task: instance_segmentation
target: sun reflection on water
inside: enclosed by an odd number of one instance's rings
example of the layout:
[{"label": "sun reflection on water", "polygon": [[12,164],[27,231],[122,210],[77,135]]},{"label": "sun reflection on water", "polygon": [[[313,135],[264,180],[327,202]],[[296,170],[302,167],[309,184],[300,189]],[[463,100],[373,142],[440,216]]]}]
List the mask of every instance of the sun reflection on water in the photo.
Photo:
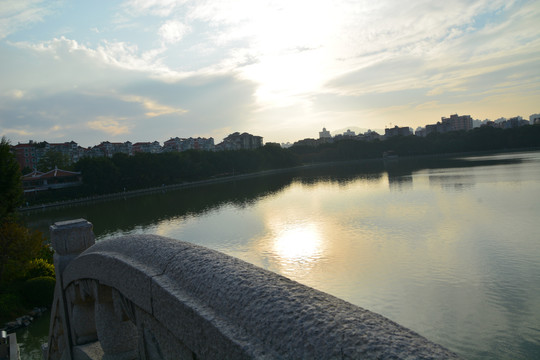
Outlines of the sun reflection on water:
[{"label": "sun reflection on water", "polygon": [[287,276],[291,276],[298,281],[310,278],[312,270],[322,261],[325,252],[324,237],[316,223],[302,223],[282,223],[278,226],[274,224],[274,236],[268,239],[269,250],[270,256],[277,272]]},{"label": "sun reflection on water", "polygon": [[295,261],[308,262],[313,261],[321,256],[322,248],[322,242],[321,235],[315,224],[296,224],[290,227],[286,227],[280,231],[275,239],[273,246],[274,252],[281,258],[288,261]]}]

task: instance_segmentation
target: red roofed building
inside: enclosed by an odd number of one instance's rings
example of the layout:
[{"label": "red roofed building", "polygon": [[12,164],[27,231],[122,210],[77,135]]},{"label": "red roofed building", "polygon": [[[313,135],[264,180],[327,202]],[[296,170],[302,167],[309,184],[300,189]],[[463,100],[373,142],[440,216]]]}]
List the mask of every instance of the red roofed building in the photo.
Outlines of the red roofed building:
[{"label": "red roofed building", "polygon": [[159,143],[160,142],[155,141],[153,142],[138,142],[134,144],[133,143],[132,149],[133,153],[141,153],[139,152],[146,153],[160,153],[161,151],[161,147]]},{"label": "red roofed building", "polygon": [[39,159],[38,157],[39,155],[33,143],[25,144],[20,144],[12,146],[13,152],[19,165],[21,169],[27,168],[32,169],[36,168]]},{"label": "red roofed building", "polygon": [[34,170],[32,173],[27,174],[22,177],[22,181],[24,192],[28,192],[55,189],[74,186],[78,186],[82,184],[82,179],[81,172],[74,172],[55,168],[45,173]]}]

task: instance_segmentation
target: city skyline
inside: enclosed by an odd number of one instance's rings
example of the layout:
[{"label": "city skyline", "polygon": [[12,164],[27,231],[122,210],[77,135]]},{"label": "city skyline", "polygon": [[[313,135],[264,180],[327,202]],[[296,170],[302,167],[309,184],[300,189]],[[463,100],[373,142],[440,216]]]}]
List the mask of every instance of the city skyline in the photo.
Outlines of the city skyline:
[{"label": "city skyline", "polygon": [[440,4],[425,1],[402,2],[386,1],[290,2],[132,0],[119,2],[72,3],[61,1],[29,1],[5,2],[0,7],[0,133],[15,143],[46,139],[50,142],[75,141],[85,147],[105,141],[118,142],[162,141],[173,136],[222,138],[238,130],[264,136],[266,142],[284,143],[315,136],[322,127],[338,130],[352,128],[379,130],[395,126],[423,127],[451,114],[469,114],[476,119],[523,116],[537,113],[540,100],[540,29],[536,23],[540,13],[540,3],[532,1],[462,1]]}]

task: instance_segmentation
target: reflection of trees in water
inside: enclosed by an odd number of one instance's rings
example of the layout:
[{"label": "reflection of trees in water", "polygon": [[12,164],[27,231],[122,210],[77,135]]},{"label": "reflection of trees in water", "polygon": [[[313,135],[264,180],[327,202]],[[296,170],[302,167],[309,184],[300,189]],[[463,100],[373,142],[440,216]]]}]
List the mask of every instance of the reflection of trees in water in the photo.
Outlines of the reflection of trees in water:
[{"label": "reflection of trees in water", "polygon": [[458,192],[473,188],[476,182],[474,175],[460,175],[438,174],[434,174],[428,176],[430,186],[435,186],[439,187],[444,190],[458,191]]},{"label": "reflection of trees in water", "polygon": [[354,162],[340,163],[330,164],[323,167],[316,167],[299,170],[295,172],[295,181],[299,182],[303,185],[309,186],[313,186],[320,182],[324,182],[335,183],[341,186],[345,186],[358,180],[362,180],[370,182],[375,181],[379,181],[382,177],[384,170],[382,162],[377,160],[378,161]]},{"label": "reflection of trees in water", "polygon": [[[412,175],[415,171],[426,169],[496,165],[509,162],[509,160],[481,160],[470,161],[462,159],[442,158],[409,158],[386,164],[381,160],[337,163],[319,166],[292,169],[288,172],[215,184],[196,186],[182,189],[149,194],[123,199],[117,199],[98,203],[73,206],[23,214],[27,220],[27,225],[32,228],[39,229],[48,235],[48,227],[55,222],[77,218],[85,218],[94,224],[94,232],[99,236],[117,231],[130,231],[138,227],[144,228],[159,222],[175,218],[189,216],[198,216],[226,204],[230,204],[241,207],[249,206],[259,199],[281,191],[295,181],[307,186],[313,186],[321,182],[329,182],[344,186],[359,180],[371,182],[380,181],[384,173],[387,173],[391,189],[402,190],[412,185]],[[468,183],[463,181],[463,187]]]},{"label": "reflection of trees in water", "polygon": [[411,189],[413,184],[413,180],[412,176],[390,176],[389,174],[388,179],[390,190],[395,191],[402,191],[406,190]]},{"label": "reflection of trees in water", "polygon": [[[384,163],[388,177],[389,185],[392,190],[402,190],[412,188],[413,173],[425,169],[433,170],[440,169],[463,168],[482,166],[489,166],[505,164],[514,164],[522,161],[519,159],[488,159],[476,158],[472,161],[466,158],[436,157],[422,157],[418,158],[406,158]],[[444,189],[450,189],[461,191],[468,189],[474,186],[474,177],[471,175],[430,175],[429,180],[431,185],[437,185]]]},{"label": "reflection of trees in water", "polygon": [[401,191],[406,190],[412,188],[412,174],[415,169],[414,165],[406,160],[404,161],[395,160],[391,161],[384,161],[384,168],[387,173],[388,177],[388,181],[390,190],[395,191]]},{"label": "reflection of trees in water", "polygon": [[47,311],[39,317],[27,327],[16,331],[17,341],[21,348],[21,359],[30,360],[40,360],[43,358],[41,349],[41,345],[48,342],[48,336],[50,312]]},{"label": "reflection of trees in water", "polygon": [[33,228],[39,228],[46,231],[49,225],[58,221],[82,217],[93,223],[95,235],[99,236],[116,231],[130,231],[137,227],[146,227],[162,221],[180,217],[200,215],[226,204],[233,204],[237,206],[246,206],[252,203],[257,199],[279,191],[292,182],[292,174],[278,174],[275,175],[201,186],[196,186],[175,190],[154,193],[133,197],[77,206],[48,210],[41,213],[26,214],[28,225]]}]

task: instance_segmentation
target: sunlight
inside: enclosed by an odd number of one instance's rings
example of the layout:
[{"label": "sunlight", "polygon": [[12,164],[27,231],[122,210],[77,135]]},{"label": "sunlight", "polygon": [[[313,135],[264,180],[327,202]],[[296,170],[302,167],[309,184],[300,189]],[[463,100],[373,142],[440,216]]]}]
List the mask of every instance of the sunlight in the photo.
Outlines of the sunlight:
[{"label": "sunlight", "polygon": [[279,106],[289,106],[295,100],[290,97],[311,92],[321,88],[328,79],[329,69],[335,62],[335,57],[331,49],[339,23],[332,15],[336,10],[325,1],[297,1],[286,3],[279,7],[270,7],[262,9],[255,18],[249,22],[244,31],[252,36],[252,52],[256,54],[257,62],[242,69],[243,74],[249,79],[259,83],[259,88],[256,93],[257,99],[264,104],[271,104]]},{"label": "sunlight", "polygon": [[288,261],[292,260],[296,261],[309,262],[313,261],[320,257],[322,252],[322,243],[321,234],[314,224],[309,224],[305,225],[301,224],[297,224],[290,228],[286,228],[281,231],[276,238],[273,247],[276,254],[281,258]]}]

